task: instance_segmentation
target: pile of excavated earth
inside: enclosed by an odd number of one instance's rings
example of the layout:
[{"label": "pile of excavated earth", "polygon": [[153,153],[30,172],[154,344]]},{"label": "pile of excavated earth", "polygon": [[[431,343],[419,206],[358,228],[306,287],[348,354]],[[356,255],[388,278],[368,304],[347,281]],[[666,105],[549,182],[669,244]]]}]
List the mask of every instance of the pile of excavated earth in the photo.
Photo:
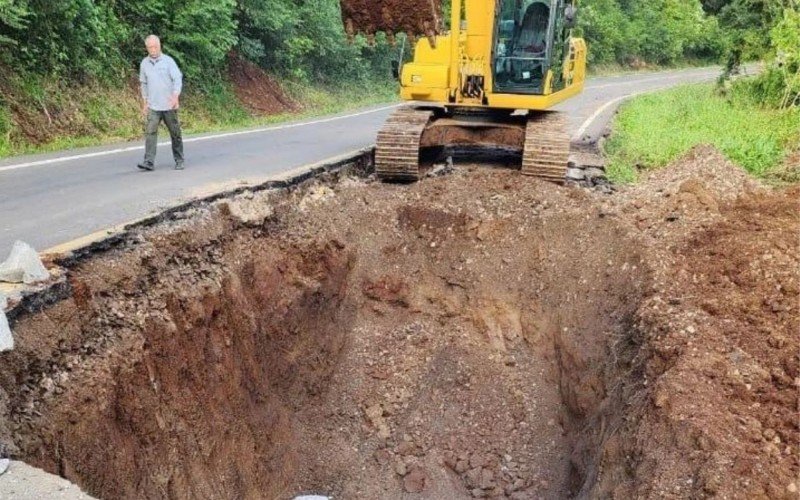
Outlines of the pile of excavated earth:
[{"label": "pile of excavated earth", "polygon": [[612,194],[538,182],[509,169],[460,164],[451,173],[409,185],[387,184],[341,172],[288,189],[250,192],[192,208],[161,223],[133,230],[119,245],[69,264],[69,297],[34,312],[12,315],[16,349],[0,354],[0,441],[12,457],[65,477],[98,498],[289,498],[310,493],[339,499],[564,498],[797,498],[800,442],[797,413],[800,368],[799,189],[761,186],[711,148],[699,147],[669,167]]}]

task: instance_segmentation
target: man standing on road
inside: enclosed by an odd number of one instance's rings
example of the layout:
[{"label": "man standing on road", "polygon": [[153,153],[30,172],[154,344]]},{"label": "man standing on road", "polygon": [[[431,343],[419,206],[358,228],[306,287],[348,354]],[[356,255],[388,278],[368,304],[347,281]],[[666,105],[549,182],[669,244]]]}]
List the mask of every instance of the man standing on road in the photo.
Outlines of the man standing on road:
[{"label": "man standing on road", "polygon": [[142,113],[146,120],[145,136],[146,140],[144,162],[137,164],[138,168],[144,171],[153,171],[158,139],[158,127],[163,119],[171,136],[172,149],[176,170],[184,170],[184,158],[182,137],[180,123],[178,117],[179,99],[182,89],[182,73],[173,59],[169,56],[162,53],[160,39],[154,35],[150,35],[144,40],[149,55],[144,58],[140,65],[140,80],[143,102]]}]

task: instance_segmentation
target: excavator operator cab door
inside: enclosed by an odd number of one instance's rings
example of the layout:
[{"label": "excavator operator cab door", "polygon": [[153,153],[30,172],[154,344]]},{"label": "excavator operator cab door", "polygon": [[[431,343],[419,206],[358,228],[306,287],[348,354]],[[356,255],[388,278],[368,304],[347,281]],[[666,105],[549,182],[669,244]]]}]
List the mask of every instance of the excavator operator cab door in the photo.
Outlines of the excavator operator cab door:
[{"label": "excavator operator cab door", "polygon": [[496,23],[493,65],[494,75],[494,91],[498,93],[527,94],[542,94],[544,90],[545,78],[551,65],[552,49],[555,25],[555,16],[550,15],[559,7],[559,0],[498,0],[499,7]]}]

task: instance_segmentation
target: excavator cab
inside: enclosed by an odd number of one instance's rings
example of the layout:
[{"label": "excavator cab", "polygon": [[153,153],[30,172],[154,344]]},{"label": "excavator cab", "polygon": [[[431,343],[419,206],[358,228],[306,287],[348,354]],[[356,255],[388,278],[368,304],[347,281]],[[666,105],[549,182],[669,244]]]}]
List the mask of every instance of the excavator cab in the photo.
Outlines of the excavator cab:
[{"label": "excavator cab", "polygon": [[520,0],[504,0],[498,15],[494,49],[495,69],[494,79],[496,92],[532,94],[542,93],[545,74],[548,68],[551,24],[550,5],[542,0],[524,2]]}]

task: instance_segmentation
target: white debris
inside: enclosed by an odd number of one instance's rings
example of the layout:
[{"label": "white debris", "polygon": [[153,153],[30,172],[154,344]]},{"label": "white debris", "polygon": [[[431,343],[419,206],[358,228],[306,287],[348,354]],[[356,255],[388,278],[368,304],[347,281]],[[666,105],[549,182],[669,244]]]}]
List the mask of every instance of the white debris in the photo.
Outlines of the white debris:
[{"label": "white debris", "polygon": [[306,195],[299,201],[298,207],[300,211],[306,211],[310,206],[327,201],[335,196],[335,192],[329,187],[322,185],[318,185],[309,189]]},{"label": "white debris", "polygon": [[16,241],[7,260],[0,265],[0,281],[30,284],[49,279],[50,275],[33,247],[21,241]]},{"label": "white debris", "polygon": [[274,211],[271,200],[273,193],[270,191],[255,193],[248,191],[231,200],[222,202],[227,205],[231,215],[245,225],[260,225],[264,223],[267,218],[273,215]]},{"label": "white debris", "polygon": [[12,350],[14,346],[14,342],[12,334],[4,311],[7,304],[6,299],[2,293],[0,293],[0,352]]},{"label": "white debris", "polygon": [[3,459],[0,459],[0,475],[2,475],[8,468],[10,464],[10,459],[5,458],[1,458]]}]

